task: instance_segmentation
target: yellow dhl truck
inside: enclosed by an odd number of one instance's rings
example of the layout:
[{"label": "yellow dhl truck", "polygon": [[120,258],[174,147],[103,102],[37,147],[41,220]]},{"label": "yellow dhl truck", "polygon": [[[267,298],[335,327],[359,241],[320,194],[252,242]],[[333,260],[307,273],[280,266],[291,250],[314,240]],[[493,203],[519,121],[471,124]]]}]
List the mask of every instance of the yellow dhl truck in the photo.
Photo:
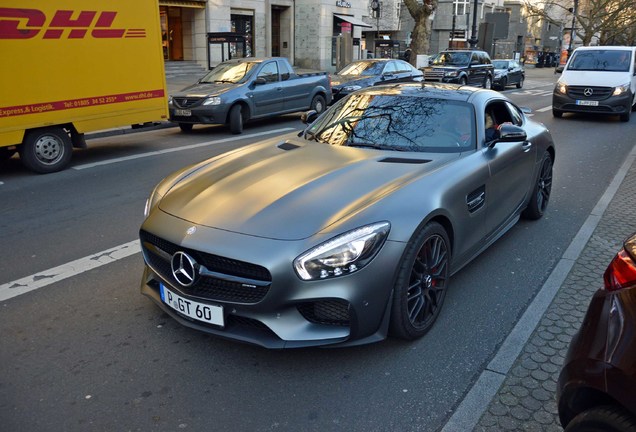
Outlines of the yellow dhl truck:
[{"label": "yellow dhl truck", "polygon": [[107,1],[65,0],[33,0],[27,1],[7,0],[0,3],[0,117],[0,158],[8,158],[18,152],[24,165],[35,172],[48,173],[62,170],[69,164],[73,149],[86,147],[84,133],[126,126],[138,125],[167,119],[167,101],[158,0],[113,0]]}]

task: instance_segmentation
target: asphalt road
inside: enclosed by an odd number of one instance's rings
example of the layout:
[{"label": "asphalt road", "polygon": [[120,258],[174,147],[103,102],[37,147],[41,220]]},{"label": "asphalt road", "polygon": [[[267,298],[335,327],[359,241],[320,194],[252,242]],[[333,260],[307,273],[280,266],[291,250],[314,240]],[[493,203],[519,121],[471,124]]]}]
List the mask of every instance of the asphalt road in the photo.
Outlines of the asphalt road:
[{"label": "asphalt road", "polygon": [[0,429],[15,431],[332,431],[436,431],[443,426],[542,285],[633,146],[636,122],[620,123],[617,118],[571,117],[553,119],[549,110],[554,77],[547,75],[527,82],[523,90],[505,90],[513,100],[534,110],[533,117],[549,127],[558,145],[551,202],[546,216],[538,222],[523,221],[453,278],[443,311],[433,329],[422,339],[412,343],[393,340],[356,348],[272,351],[215,338],[181,327],[138,293],[143,263],[140,255],[121,246],[136,240],[146,198],[159,179],[176,169],[258,139],[300,127],[297,115],[248,126],[242,136],[232,136],[224,127],[196,127],[193,134],[183,134],[176,128],[89,140],[89,149],[75,152],[71,169],[46,176],[29,174],[15,158],[0,166],[0,291],[8,286],[42,287],[0,302]]}]

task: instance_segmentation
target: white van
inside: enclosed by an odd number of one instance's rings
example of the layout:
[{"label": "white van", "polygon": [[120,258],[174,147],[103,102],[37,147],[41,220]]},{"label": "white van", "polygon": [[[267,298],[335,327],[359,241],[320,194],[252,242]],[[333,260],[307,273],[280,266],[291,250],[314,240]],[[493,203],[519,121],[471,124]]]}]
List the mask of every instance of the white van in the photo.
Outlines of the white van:
[{"label": "white van", "polygon": [[636,47],[618,46],[588,46],[577,48],[572,54],[555,86],[553,94],[552,110],[554,117],[562,117],[564,112],[594,113],[620,116],[620,121],[629,122],[631,110],[636,110]]}]

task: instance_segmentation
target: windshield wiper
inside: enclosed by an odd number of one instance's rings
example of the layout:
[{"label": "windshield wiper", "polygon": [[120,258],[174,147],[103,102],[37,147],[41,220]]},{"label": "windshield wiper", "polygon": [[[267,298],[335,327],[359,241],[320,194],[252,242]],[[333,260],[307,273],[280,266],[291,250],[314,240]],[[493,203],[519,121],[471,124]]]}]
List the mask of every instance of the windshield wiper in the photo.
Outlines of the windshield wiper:
[{"label": "windshield wiper", "polygon": [[234,83],[234,81],[228,80],[216,80],[213,82],[218,83]]},{"label": "windshield wiper", "polygon": [[351,147],[368,148],[380,150],[404,151],[414,151],[400,146],[389,145],[383,144],[368,143],[358,142],[352,142],[347,144],[347,146]]}]

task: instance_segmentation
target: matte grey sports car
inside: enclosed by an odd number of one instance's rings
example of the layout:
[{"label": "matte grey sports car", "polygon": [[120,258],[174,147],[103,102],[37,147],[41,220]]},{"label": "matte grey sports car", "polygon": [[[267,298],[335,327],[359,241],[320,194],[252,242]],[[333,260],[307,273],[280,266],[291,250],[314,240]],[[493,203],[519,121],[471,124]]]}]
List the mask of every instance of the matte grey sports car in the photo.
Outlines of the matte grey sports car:
[{"label": "matte grey sports car", "polygon": [[[451,276],[512,227],[521,215],[536,220],[544,214],[550,196],[555,147],[546,127],[526,117],[519,108],[498,92],[448,84],[409,83],[366,88],[348,96],[319,116],[310,112],[304,116],[311,124],[302,132],[240,148],[186,168],[167,177],[155,189],[148,200],[140,237],[146,265],[140,290],[181,324],[213,334],[272,348],[283,348],[322,345],[354,345],[382,340],[389,334],[412,340],[424,335],[439,315]],[[485,117],[490,114],[499,126],[492,141],[486,141]]]}]

